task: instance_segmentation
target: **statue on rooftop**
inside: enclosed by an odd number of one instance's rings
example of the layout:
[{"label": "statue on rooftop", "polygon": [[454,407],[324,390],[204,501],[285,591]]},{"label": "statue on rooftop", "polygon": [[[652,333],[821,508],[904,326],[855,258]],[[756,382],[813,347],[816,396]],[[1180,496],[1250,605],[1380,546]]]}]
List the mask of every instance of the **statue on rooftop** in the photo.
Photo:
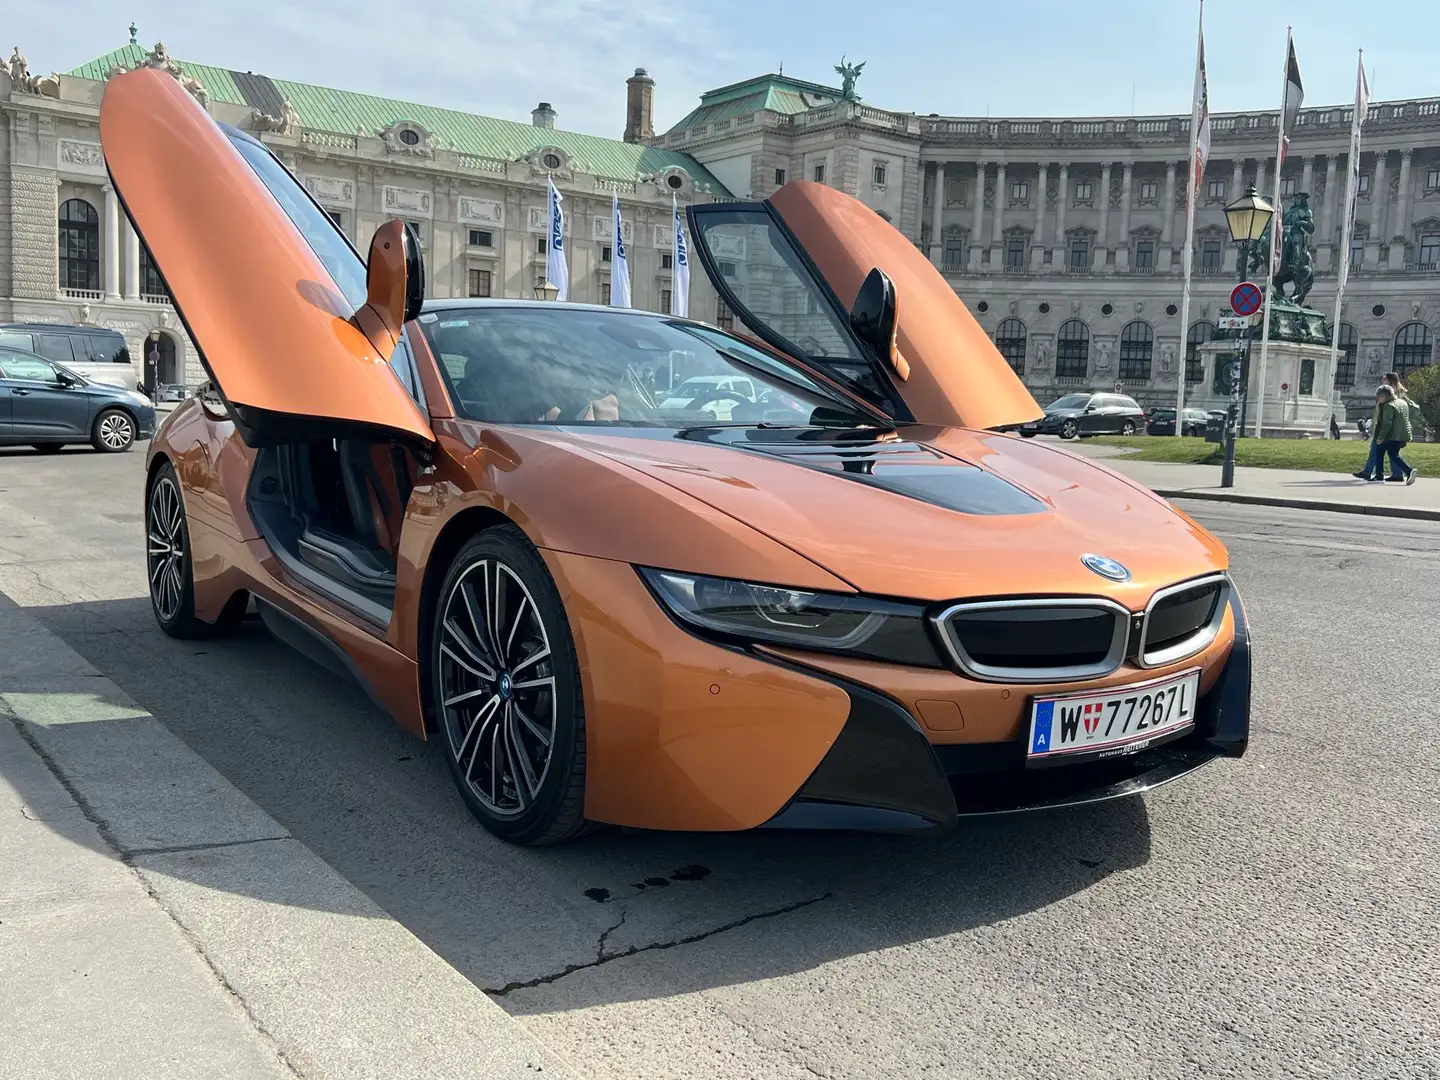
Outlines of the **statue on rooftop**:
[{"label": "statue on rooftop", "polygon": [[860,98],[855,89],[855,84],[864,67],[866,62],[862,62],[857,65],[849,64],[843,54],[841,62],[834,70],[842,77],[842,87],[841,96],[843,100],[858,102]]},{"label": "statue on rooftop", "polygon": [[8,71],[14,87],[23,91],[29,91],[31,80],[28,69],[28,62],[16,45],[8,62]]}]

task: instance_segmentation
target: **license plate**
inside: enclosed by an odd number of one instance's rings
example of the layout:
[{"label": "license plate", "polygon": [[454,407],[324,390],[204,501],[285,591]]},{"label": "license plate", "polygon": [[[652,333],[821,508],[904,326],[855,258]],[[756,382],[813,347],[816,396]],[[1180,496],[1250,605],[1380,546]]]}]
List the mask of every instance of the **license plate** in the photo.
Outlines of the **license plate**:
[{"label": "license plate", "polygon": [[1167,679],[1088,692],[1032,699],[1027,763],[1036,766],[1086,759],[1102,759],[1134,753],[1183,733],[1194,727],[1198,693],[1199,671]]}]

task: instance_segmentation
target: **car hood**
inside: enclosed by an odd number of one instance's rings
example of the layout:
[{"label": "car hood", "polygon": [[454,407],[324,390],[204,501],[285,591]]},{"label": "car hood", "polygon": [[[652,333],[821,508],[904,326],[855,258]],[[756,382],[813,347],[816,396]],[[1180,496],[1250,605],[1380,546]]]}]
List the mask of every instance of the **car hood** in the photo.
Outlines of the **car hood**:
[{"label": "car hood", "polygon": [[[863,592],[930,601],[994,595],[1035,594],[1105,595],[1138,611],[1157,587],[1228,567],[1225,547],[1196,523],[1147,490],[1091,460],[1009,435],[964,429],[910,428],[886,434],[714,427],[697,431],[564,429],[563,437],[684,493],[772,538]],[[1115,559],[1130,570],[1131,580],[1120,584],[1101,577],[1080,562],[1087,553]]]}]

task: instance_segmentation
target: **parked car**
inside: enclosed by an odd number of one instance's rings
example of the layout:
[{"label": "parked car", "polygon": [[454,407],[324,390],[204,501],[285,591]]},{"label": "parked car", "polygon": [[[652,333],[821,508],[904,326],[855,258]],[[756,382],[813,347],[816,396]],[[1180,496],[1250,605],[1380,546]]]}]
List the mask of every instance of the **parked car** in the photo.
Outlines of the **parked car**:
[{"label": "parked car", "polygon": [[[1154,408],[1146,414],[1146,432],[1152,435],[1174,435],[1176,410],[1172,408]],[[1182,435],[1203,437],[1205,433],[1208,413],[1204,410],[1185,408]]]},{"label": "parked car", "polygon": [[136,440],[152,438],[157,417],[152,402],[140,392],[115,385],[91,381],[74,370],[35,354],[0,346],[0,444],[28,444],[43,452],[57,451],[65,444],[89,442],[98,451],[111,453],[128,451]]},{"label": "parked car", "polygon": [[1021,435],[1028,438],[1040,434],[1055,434],[1064,439],[1084,438],[1102,434],[1131,435],[1145,426],[1145,413],[1134,399],[1124,395],[1112,393],[1076,393],[1063,396],[1047,407],[1041,419],[1023,425],[1019,430]]},{"label": "parked car", "polygon": [[[750,338],[695,321],[629,309],[526,300],[425,298],[422,254],[413,230],[396,218],[377,228],[364,261],[318,204],[260,140],[217,122],[166,72],[142,68],[110,79],[98,118],[107,169],[216,384],[170,412],[151,446],[143,489],[151,608],[162,632],[185,639],[234,628],[251,599],[275,635],[368,688],[377,702],[446,762],[461,798],[484,827],[513,844],[546,844],[582,835],[592,823],[702,831],[776,827],[945,831],[964,813],[1052,808],[1135,794],[1246,749],[1250,693],[1248,633],[1221,542],[1161,500],[1138,497],[1133,483],[1074,455],[995,433],[1036,418],[1035,401],[941,275],[911,241],[850,194],[795,179],[762,202],[692,204],[687,210],[692,253]],[[645,374],[678,350],[694,357],[696,372],[752,380],[755,419],[718,423],[699,395],[671,408],[647,394]],[[749,282],[783,269],[796,305],[739,289],[720,268],[739,257]]]},{"label": "parked car", "polygon": [[137,386],[137,377],[125,339],[118,331],[98,327],[31,323],[0,324],[0,347],[31,353],[63,365],[67,370],[82,375],[92,383],[104,383],[132,388]]}]

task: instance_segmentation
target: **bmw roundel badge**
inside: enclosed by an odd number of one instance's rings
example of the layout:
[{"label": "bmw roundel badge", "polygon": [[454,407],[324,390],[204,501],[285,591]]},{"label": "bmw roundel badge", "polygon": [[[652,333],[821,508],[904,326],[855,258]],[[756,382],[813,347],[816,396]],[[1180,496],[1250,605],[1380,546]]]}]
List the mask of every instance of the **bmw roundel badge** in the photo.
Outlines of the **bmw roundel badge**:
[{"label": "bmw roundel badge", "polygon": [[1124,565],[1113,559],[1095,554],[1084,554],[1081,558],[1082,563],[1089,569],[1099,575],[1108,579],[1119,582],[1128,581],[1131,575],[1129,571]]}]

